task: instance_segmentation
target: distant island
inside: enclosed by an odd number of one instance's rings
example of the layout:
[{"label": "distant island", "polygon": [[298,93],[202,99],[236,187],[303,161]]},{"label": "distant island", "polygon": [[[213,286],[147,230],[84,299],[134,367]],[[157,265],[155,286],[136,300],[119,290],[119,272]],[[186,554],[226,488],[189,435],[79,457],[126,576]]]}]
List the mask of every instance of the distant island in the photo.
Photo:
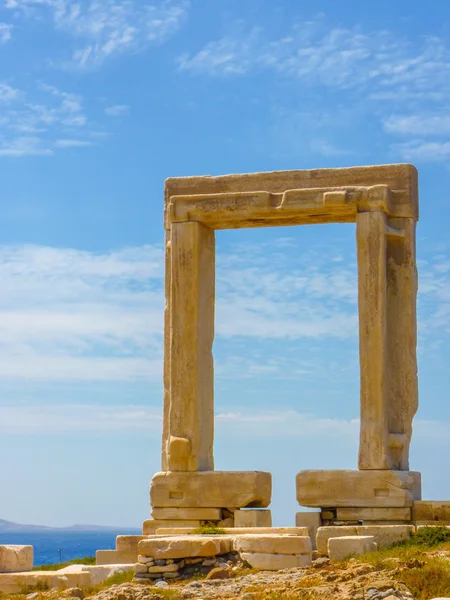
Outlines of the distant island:
[{"label": "distant island", "polygon": [[24,524],[19,524],[0,519],[0,534],[5,533],[52,532],[113,532],[122,530],[139,532],[141,529],[130,527],[121,527],[92,525],[78,524],[66,527],[55,527]]}]

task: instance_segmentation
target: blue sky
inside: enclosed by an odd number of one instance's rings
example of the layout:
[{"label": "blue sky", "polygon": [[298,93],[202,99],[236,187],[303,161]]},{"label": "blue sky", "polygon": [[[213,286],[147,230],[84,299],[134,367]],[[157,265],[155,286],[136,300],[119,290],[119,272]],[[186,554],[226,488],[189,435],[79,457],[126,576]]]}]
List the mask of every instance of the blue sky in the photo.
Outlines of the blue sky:
[{"label": "blue sky", "polygon": [[[420,408],[415,423],[410,467],[423,472],[423,496],[430,499],[449,499],[450,405],[448,401],[450,329],[449,159],[450,155],[450,7],[445,3],[404,2],[224,0],[0,0],[0,435],[1,474],[0,519],[56,525],[88,522],[138,527],[149,514],[148,488],[151,475],[160,469],[163,276],[163,181],[172,176],[411,162],[419,168],[421,220],[418,227]],[[217,236],[216,395],[216,467],[223,470],[260,469],[274,473],[273,511],[275,524],[293,524],[296,510],[294,477],[298,470],[312,468],[357,468],[359,393],[355,239],[353,224],[219,232]]]}]

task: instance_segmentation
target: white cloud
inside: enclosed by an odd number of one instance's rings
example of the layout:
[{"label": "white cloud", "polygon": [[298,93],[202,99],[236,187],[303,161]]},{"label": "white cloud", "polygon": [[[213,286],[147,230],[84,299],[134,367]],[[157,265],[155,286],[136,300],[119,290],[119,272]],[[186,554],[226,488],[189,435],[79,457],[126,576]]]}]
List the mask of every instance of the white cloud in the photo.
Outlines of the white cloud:
[{"label": "white cloud", "polygon": [[[361,27],[330,27],[323,15],[311,21],[298,21],[288,25],[282,35],[274,36],[270,30],[256,27],[246,29],[242,26],[237,33],[210,41],[197,51],[182,54],[177,60],[180,71],[219,77],[247,76],[251,74],[275,76],[298,86],[314,89],[319,102],[322,95],[331,94],[335,120],[328,124],[325,132],[319,127],[312,133],[308,115],[303,115],[303,135],[295,137],[295,144],[304,155],[310,152],[327,157],[346,155],[339,140],[347,137],[335,135],[341,128],[342,106],[353,107],[353,114],[361,113],[361,120],[366,119],[369,114],[381,122],[386,133],[414,136],[448,136],[450,132],[450,120],[447,116],[447,102],[450,92],[450,46],[445,38],[426,36],[412,40],[401,38],[386,30],[365,30]],[[393,151],[404,158],[420,156],[420,160],[444,160],[447,155],[446,144],[435,147],[414,143],[409,147],[392,147]],[[406,105],[410,113],[385,115],[386,105],[390,111],[403,111]],[[357,126],[354,121],[348,123],[347,131],[354,131]],[[321,108],[313,118],[313,123],[321,121]],[[293,136],[288,131],[283,135],[289,142]],[[330,99],[327,95],[325,111],[329,108]],[[280,129],[279,117],[275,129]],[[286,147],[284,139],[279,146]]]},{"label": "white cloud", "polygon": [[93,146],[93,141],[74,139],[59,139],[54,142],[54,146],[61,148],[71,148],[82,147]]},{"label": "white cloud", "polygon": [[19,90],[15,89],[9,85],[4,83],[0,83],[0,102],[2,103],[6,103],[11,101],[15,99],[19,96]]},{"label": "white cloud", "polygon": [[31,17],[41,16],[42,11],[49,12],[52,16],[55,27],[80,41],[80,45],[72,53],[71,64],[79,68],[86,68],[99,66],[109,57],[127,52],[135,52],[145,49],[148,45],[163,43],[177,31],[186,17],[189,4],[188,0],[155,0],[151,2],[142,2],[135,0],[9,0],[6,7],[22,11],[24,15]]},{"label": "white cloud", "polygon": [[93,145],[94,140],[100,140],[100,132],[95,131],[85,109],[84,100],[79,94],[64,91],[50,85],[42,83],[26,91],[17,89],[6,83],[0,83],[0,103],[2,107],[0,114],[0,156],[20,157],[42,155],[52,156],[56,148],[61,149],[65,148],[86,147]]},{"label": "white cloud", "polygon": [[39,156],[50,156],[53,152],[44,145],[43,141],[39,138],[34,136],[18,136],[11,140],[0,142],[0,157],[14,157]]},{"label": "white cloud", "polygon": [[420,140],[414,140],[409,142],[394,144],[392,148],[394,154],[400,156],[402,160],[413,162],[443,162],[448,160],[450,156],[450,141],[440,142],[441,141],[431,142]]},{"label": "white cloud", "polygon": [[[161,381],[164,295],[163,248],[158,246],[143,246],[102,253],[95,253],[72,249],[35,246],[13,247],[0,247],[0,279],[3,285],[0,300],[0,379],[50,381]],[[301,251],[294,240],[284,238],[267,243],[236,245],[218,253],[217,270],[216,333],[221,352],[216,365],[218,379],[229,381],[245,378],[298,379],[336,376],[345,378],[356,362],[356,352],[348,353],[341,344],[347,340],[354,345],[358,336],[356,265],[349,266],[348,260],[333,261],[339,256],[335,244],[319,245]],[[445,338],[450,332],[450,261],[446,254],[422,272],[420,288],[421,343],[424,348]],[[317,361],[323,343],[339,345],[345,358],[337,358],[334,365]],[[277,342],[286,349],[282,355],[273,351]],[[303,354],[306,346],[310,355]]]},{"label": "white cloud", "polygon": [[[6,402],[0,403],[0,434],[5,435],[64,435],[70,433],[98,434],[111,433],[127,435],[131,433],[147,435],[151,432],[160,433],[162,424],[162,413],[160,407],[136,404],[95,404],[79,403],[59,404],[35,402]],[[282,407],[276,411],[256,411],[246,412],[240,409],[236,410],[232,408],[226,412],[218,411],[215,416],[215,427],[218,434],[232,434],[236,439],[242,436],[263,439],[292,437],[297,439],[300,430],[303,438],[319,439],[341,438],[346,440],[353,439],[356,444],[359,434],[359,418],[327,418]],[[436,421],[416,419],[414,423],[414,439],[421,440],[447,442],[450,438],[450,423],[443,421]]]},{"label": "white cloud", "polygon": [[0,433],[9,435],[14,434],[28,435],[38,434],[45,435],[53,434],[62,435],[75,432],[92,433],[113,432],[120,433],[160,431],[161,425],[161,415],[159,409],[140,406],[115,406],[107,405],[97,406],[90,404],[53,404],[43,405],[38,403],[28,404],[15,403],[0,405]]},{"label": "white cloud", "polygon": [[387,133],[396,134],[420,136],[441,136],[450,134],[450,117],[445,115],[412,115],[408,116],[396,115],[392,115],[385,120],[384,125],[384,129]]},{"label": "white cloud", "polygon": [[0,24],[0,44],[4,44],[8,42],[11,39],[13,26],[11,24],[1,23]]},{"label": "white cloud", "polygon": [[449,90],[450,52],[444,40],[436,37],[424,38],[415,45],[384,30],[364,32],[361,28],[330,28],[321,16],[313,21],[294,23],[280,38],[273,38],[268,31],[258,28],[243,30],[233,37],[228,36],[209,43],[197,53],[183,55],[178,59],[179,69],[214,75],[241,75],[253,70],[268,70],[310,84],[351,90],[358,89],[370,98],[372,94],[378,94],[378,100],[388,93],[389,99],[400,102],[402,93],[427,95],[435,94],[438,87],[440,100],[444,89]]},{"label": "white cloud", "polygon": [[105,114],[108,116],[116,117],[121,116],[128,114],[129,110],[129,106],[125,105],[113,105],[106,108],[105,109]]}]

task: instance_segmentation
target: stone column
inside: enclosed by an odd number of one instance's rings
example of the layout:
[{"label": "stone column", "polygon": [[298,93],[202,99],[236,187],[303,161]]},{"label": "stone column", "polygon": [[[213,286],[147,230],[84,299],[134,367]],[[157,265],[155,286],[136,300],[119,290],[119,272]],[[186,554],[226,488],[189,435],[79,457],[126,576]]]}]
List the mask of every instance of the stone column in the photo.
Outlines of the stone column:
[{"label": "stone column", "polygon": [[418,407],[418,395],[416,349],[416,310],[417,276],[415,257],[415,220],[408,218],[389,218],[381,211],[363,212],[357,214],[358,281],[359,303],[361,385],[361,420],[359,468],[365,470],[384,469],[409,470],[409,448],[412,430],[412,421]]},{"label": "stone column", "polygon": [[387,469],[391,468],[388,450],[388,429],[387,396],[388,389],[387,354],[387,300],[386,267],[387,250],[386,235],[386,214],[380,210],[371,212],[361,212],[357,214],[356,223],[358,275],[359,331],[360,371],[360,434],[359,469]]},{"label": "stone column", "polygon": [[171,336],[171,328],[170,324],[171,314],[171,230],[166,230],[165,241],[165,298],[164,321],[164,354],[163,377],[163,422],[162,445],[162,470],[166,472],[169,468],[168,463],[168,444],[170,423],[169,425],[170,402],[170,358]]},{"label": "stone column", "polygon": [[412,432],[412,421],[418,407],[418,385],[416,352],[417,336],[416,313],[417,275],[415,252],[415,239],[416,221],[410,218],[393,218],[388,220],[387,243],[387,270],[388,338],[387,354],[389,367],[388,408],[389,449],[392,469],[409,470],[409,449]]},{"label": "stone column", "polygon": [[200,471],[213,470],[214,408],[213,404],[214,382],[212,349],[214,334],[215,268],[215,239],[213,230],[198,222],[172,223],[171,232],[170,259],[171,263],[169,315],[165,325],[171,330],[166,335],[166,342],[170,336],[169,370],[166,374],[170,379],[170,405],[168,413],[168,426],[165,430],[166,439],[167,471]]}]

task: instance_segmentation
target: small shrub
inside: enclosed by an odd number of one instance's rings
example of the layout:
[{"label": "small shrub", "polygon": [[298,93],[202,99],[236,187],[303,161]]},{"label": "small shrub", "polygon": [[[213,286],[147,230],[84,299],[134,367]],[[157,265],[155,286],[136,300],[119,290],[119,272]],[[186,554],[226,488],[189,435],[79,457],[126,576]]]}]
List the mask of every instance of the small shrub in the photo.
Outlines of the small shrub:
[{"label": "small shrub", "polygon": [[217,535],[224,534],[225,530],[224,529],[219,527],[213,522],[209,522],[204,525],[201,526],[195,530],[196,535],[197,534],[206,535]]},{"label": "small shrub", "polygon": [[423,567],[407,570],[398,576],[398,580],[405,584],[410,590],[416,600],[429,600],[430,598],[450,596],[450,570],[448,561],[438,559],[434,559],[423,566]]},{"label": "small shrub", "polygon": [[443,543],[450,542],[450,530],[443,526],[432,527],[423,527],[417,530],[417,533],[406,540],[397,544],[397,546],[421,546],[434,547]]}]

